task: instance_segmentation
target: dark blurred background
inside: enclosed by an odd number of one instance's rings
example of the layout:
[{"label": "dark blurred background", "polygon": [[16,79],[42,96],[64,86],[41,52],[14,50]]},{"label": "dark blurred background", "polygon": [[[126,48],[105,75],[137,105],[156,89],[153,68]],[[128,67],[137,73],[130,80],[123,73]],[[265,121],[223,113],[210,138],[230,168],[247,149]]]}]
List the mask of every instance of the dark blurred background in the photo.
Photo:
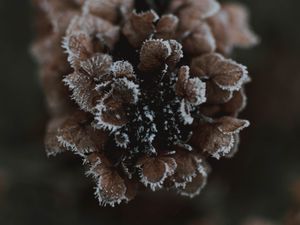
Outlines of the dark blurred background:
[{"label": "dark blurred background", "polygon": [[249,7],[252,15],[251,24],[262,40],[261,45],[249,50],[236,50],[232,58],[248,66],[253,82],[247,86],[248,105],[241,117],[249,119],[252,124],[250,128],[243,131],[242,140],[239,153],[232,160],[211,161],[214,166],[208,185],[200,196],[191,200],[163,193],[141,195],[129,204],[112,209],[99,207],[93,196],[91,179],[85,178],[83,168],[79,159],[70,155],[64,155],[48,159],[44,153],[43,144],[44,129],[47,119],[43,93],[40,87],[37,71],[37,66],[30,54],[29,47],[34,36],[33,21],[33,11],[28,0],[0,0],[0,164],[0,224],[11,225],[30,225],[34,224],[53,225],[73,225],[90,224],[109,225],[113,224],[124,225],[162,224],[166,225],[187,224],[197,218],[213,218],[218,224],[237,225],[246,218],[255,217],[267,218],[274,221],[281,221],[292,200],[289,190],[292,183],[300,178],[300,27],[300,0],[239,0]]}]

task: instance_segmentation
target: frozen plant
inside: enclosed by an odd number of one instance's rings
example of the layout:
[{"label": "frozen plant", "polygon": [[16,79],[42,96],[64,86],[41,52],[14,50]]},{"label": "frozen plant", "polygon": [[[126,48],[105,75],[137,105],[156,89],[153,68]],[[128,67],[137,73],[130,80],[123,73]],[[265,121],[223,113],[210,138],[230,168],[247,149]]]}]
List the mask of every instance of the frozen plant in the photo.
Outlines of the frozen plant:
[{"label": "frozen plant", "polygon": [[240,131],[249,125],[249,121],[236,118],[245,105],[244,85],[250,80],[246,67],[228,58],[233,47],[249,47],[256,43],[257,39],[247,25],[247,11],[241,5],[229,4],[220,5],[216,0],[173,0],[161,2],[136,0],[33,0],[36,7],[38,34],[32,50],[40,65],[41,78],[46,95],[51,116],[46,135],[46,152],[50,156],[66,151],[71,151],[82,158],[87,168],[87,174],[96,181],[96,195],[101,205],[114,205],[132,200],[140,189],[148,188],[154,191],[162,189],[173,190],[181,195],[191,197],[197,196],[206,184],[210,168],[206,161],[208,157],[220,158],[233,156],[238,147]]}]

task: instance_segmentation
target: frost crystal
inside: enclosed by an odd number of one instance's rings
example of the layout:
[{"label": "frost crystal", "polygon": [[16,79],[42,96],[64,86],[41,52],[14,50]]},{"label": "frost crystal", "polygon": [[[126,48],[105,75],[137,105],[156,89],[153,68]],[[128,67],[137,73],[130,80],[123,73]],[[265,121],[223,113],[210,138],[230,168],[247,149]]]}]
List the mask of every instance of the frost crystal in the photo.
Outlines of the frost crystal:
[{"label": "frost crystal", "polygon": [[257,39],[247,25],[248,15],[243,7],[232,4],[220,4],[215,0],[171,0],[165,9],[168,14],[163,14],[163,9],[158,13],[151,9],[141,12],[135,0],[35,0],[39,18],[38,37],[32,50],[41,66],[41,75],[52,119],[47,127],[46,142],[47,155],[52,156],[65,151],[71,151],[82,158],[88,169],[87,174],[96,181],[95,194],[100,204],[113,206],[133,199],[141,185],[154,191],[161,189],[172,190],[183,196],[194,197],[205,187],[210,168],[206,162],[206,157],[231,157],[237,152],[239,141],[239,132],[249,125],[249,121],[237,119],[238,114],[245,106],[244,84],[250,81],[246,67],[227,58],[234,46],[247,47],[256,43]]}]

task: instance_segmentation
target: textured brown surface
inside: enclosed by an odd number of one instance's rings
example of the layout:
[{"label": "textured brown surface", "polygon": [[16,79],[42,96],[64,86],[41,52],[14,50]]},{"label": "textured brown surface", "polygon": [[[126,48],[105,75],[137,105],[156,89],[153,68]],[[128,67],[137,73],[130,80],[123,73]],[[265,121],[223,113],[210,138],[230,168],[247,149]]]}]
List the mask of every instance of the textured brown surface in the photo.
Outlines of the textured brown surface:
[{"label": "textured brown surface", "polygon": [[[50,113],[51,119],[46,135],[46,152],[50,156],[66,150],[82,157],[96,183],[96,195],[100,204],[113,206],[130,200],[125,193],[131,192],[132,183],[149,188],[154,191],[162,189],[172,190],[184,196],[195,197],[206,185],[209,171],[206,158],[232,157],[238,150],[239,132],[250,125],[248,121],[235,119],[241,109],[230,104],[226,105],[233,113],[229,114],[222,109],[243,87],[250,79],[246,67],[222,55],[223,51],[216,48],[221,37],[228,39],[230,46],[226,54],[230,54],[233,47],[240,46],[238,35],[244,35],[248,20],[245,10],[236,5],[222,5],[214,0],[170,1],[166,12],[157,5],[157,10],[168,14],[158,15],[148,1],[138,1],[145,6],[142,13],[136,1],[87,0],[83,2],[72,1],[42,0],[33,2],[37,12],[36,20],[47,18],[51,26],[46,35],[44,28],[37,27],[38,38],[33,45],[33,53],[39,63],[42,70],[49,74],[55,73],[55,68],[50,70],[47,63],[51,57],[46,50],[55,45],[54,57],[62,51],[67,55],[68,66],[62,60],[51,59],[52,67],[61,68],[72,73],[62,75],[61,81],[54,75],[45,77],[52,83],[64,83],[70,91],[59,97],[66,99],[70,98],[66,108],[60,103],[61,99],[50,101],[52,109]],[[55,87],[45,82],[45,94],[51,96],[56,93]],[[209,19],[214,19],[214,25],[224,24],[224,30],[218,30],[209,24]],[[216,108],[215,114],[207,115],[204,105]],[[57,40],[52,37],[60,36],[63,43],[60,50],[56,48]],[[248,46],[254,45],[257,41],[244,39],[244,43]],[[224,12],[231,16],[225,17],[213,17]],[[95,155],[99,160],[90,161],[90,154]],[[235,17],[242,18],[241,23],[236,22]],[[62,18],[63,12],[72,16]],[[68,106],[75,102],[73,111]],[[245,98],[241,98],[242,104],[246,105]],[[58,87],[57,95],[63,94]],[[256,36],[248,29],[249,35]],[[41,80],[46,79],[41,72]],[[105,6],[112,16],[104,10]],[[184,167],[191,169],[185,172]],[[59,74],[62,69],[56,69]],[[46,92],[51,88],[51,93]],[[214,46],[205,47],[210,44]],[[179,153],[183,158],[178,157]]]}]

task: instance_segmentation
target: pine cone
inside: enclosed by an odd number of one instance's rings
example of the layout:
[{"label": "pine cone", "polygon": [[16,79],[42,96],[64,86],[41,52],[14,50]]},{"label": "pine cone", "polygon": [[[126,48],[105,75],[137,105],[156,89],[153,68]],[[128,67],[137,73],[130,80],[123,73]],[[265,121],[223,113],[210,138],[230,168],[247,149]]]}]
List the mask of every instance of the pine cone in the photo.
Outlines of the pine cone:
[{"label": "pine cone", "polygon": [[149,7],[147,11],[141,12],[134,6],[143,4],[143,9],[147,8],[146,1],[137,3],[132,0],[70,0],[66,1],[54,0],[35,0],[40,25],[33,51],[40,64],[42,81],[48,101],[52,119],[49,124],[46,136],[46,149],[48,155],[54,155],[66,151],[71,151],[83,158],[89,174],[95,179],[97,196],[101,205],[114,205],[131,200],[142,187],[150,188],[154,191],[162,189],[172,190],[184,196],[193,197],[201,192],[206,183],[210,168],[206,161],[206,157],[231,157],[236,153],[239,140],[239,132],[249,125],[249,121],[237,119],[238,113],[244,108],[246,100],[243,87],[249,80],[247,68],[220,54],[229,53],[233,46],[249,46],[256,42],[255,35],[247,28],[245,11],[235,5],[221,5],[215,0],[172,0],[166,8],[164,14],[160,15]]}]

